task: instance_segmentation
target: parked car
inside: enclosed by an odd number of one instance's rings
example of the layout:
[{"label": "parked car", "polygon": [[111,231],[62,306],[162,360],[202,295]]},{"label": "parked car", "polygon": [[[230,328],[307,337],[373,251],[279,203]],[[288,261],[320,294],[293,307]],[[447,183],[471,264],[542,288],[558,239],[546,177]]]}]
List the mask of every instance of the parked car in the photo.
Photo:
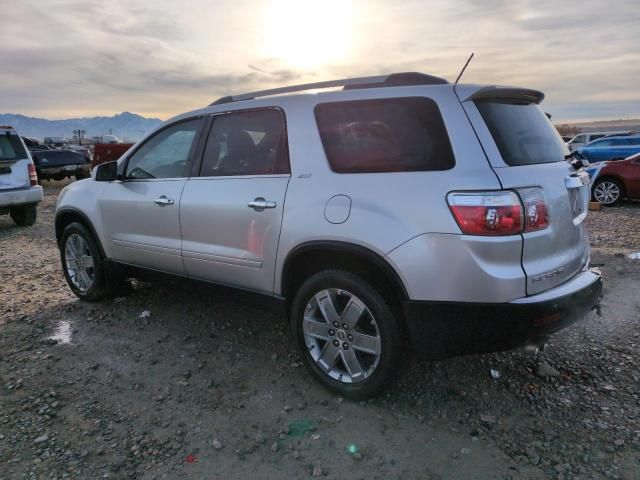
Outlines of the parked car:
[{"label": "parked car", "polygon": [[580,155],[591,163],[595,162],[613,160],[620,160],[640,152],[640,135],[636,136],[619,136],[602,138],[592,142],[576,150]]},{"label": "parked car", "polygon": [[620,131],[618,132],[596,132],[582,133],[577,135],[567,142],[567,146],[568,146],[571,152],[595,140],[610,136],[618,136],[629,135],[633,133],[630,131]]},{"label": "parked car", "polygon": [[24,137],[22,137],[30,153],[37,170],[38,178],[46,180],[60,180],[67,178],[74,177],[79,180],[90,177],[91,163],[91,159],[80,152],[76,152],[69,149],[62,149],[40,144],[37,140]]},{"label": "parked car", "polygon": [[[222,98],[207,107],[171,118],[117,161],[98,165],[90,179],[63,188],[57,204],[55,226],[65,278],[74,294],[91,302],[114,294],[123,279],[143,269],[212,282],[258,293],[281,304],[289,314],[293,339],[312,374],[329,389],[351,398],[366,398],[379,392],[395,378],[407,337],[420,357],[431,359],[544,344],[548,335],[579,319],[598,304],[602,288],[601,275],[589,267],[589,243],[583,224],[589,200],[588,174],[563,161],[569,151],[539,105],[545,95],[530,89],[454,84],[430,75],[407,73],[303,85]],[[300,91],[340,86],[344,89],[312,94],[293,94]]]},{"label": "parked car", "polygon": [[80,145],[69,145],[66,149],[82,154],[88,162],[92,163],[92,158],[91,151],[88,146]]},{"label": "parked car", "polygon": [[593,185],[592,192],[593,199],[607,206],[611,206],[615,205],[625,198],[635,199],[640,199],[640,152],[621,161],[609,162],[603,167]]},{"label": "parked car", "polygon": [[35,167],[29,153],[20,137],[11,126],[0,126],[0,214],[9,214],[16,224],[23,226],[30,226],[35,223],[37,215],[36,205],[43,200],[42,187],[38,185],[38,180]]}]

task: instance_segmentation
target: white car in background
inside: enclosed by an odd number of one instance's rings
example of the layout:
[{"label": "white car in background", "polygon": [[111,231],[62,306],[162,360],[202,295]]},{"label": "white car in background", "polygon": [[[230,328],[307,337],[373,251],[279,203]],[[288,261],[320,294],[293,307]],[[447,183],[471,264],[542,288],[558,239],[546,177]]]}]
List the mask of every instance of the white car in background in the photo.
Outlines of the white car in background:
[{"label": "white car in background", "polygon": [[29,226],[34,224],[36,220],[36,205],[43,200],[42,186],[38,185],[38,181],[35,167],[28,150],[21,138],[12,127],[0,126],[0,214],[9,214],[16,224],[23,226]]}]

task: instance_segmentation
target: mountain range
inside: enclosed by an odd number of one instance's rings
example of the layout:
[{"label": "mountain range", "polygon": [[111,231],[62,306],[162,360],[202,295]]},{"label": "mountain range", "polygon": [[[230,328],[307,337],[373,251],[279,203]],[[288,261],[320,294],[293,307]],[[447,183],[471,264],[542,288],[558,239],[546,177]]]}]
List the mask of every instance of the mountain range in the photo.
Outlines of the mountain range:
[{"label": "mountain range", "polygon": [[123,112],[110,117],[102,116],[78,118],[59,120],[51,120],[10,113],[0,114],[0,125],[11,125],[23,136],[34,137],[42,141],[44,137],[56,137],[73,138],[73,130],[81,129],[86,131],[85,138],[110,134],[116,135],[122,140],[136,141],[140,139],[162,122],[159,118],[148,118],[129,112]]}]

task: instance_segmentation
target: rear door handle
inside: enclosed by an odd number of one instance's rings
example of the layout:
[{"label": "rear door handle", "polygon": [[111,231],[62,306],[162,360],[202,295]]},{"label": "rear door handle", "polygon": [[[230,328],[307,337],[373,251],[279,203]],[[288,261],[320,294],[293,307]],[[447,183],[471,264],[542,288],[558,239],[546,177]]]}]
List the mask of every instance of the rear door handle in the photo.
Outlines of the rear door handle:
[{"label": "rear door handle", "polygon": [[165,206],[172,205],[174,204],[174,200],[165,196],[166,195],[163,195],[158,198],[154,200],[154,203],[160,206]]},{"label": "rear door handle", "polygon": [[262,197],[256,197],[253,201],[249,201],[247,205],[248,207],[253,209],[256,211],[262,211],[265,209],[271,209],[276,207],[276,202],[272,201],[269,201]]}]

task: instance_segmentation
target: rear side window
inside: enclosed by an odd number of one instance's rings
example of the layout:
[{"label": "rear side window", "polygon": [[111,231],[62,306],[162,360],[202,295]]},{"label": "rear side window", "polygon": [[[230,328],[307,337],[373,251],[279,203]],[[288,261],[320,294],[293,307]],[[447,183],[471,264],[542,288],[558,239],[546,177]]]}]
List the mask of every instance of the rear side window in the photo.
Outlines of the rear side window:
[{"label": "rear side window", "polygon": [[447,132],[439,109],[435,101],[422,97],[382,99],[325,103],[315,106],[315,116],[326,155],[332,170],[338,173],[363,173],[448,170],[456,164]]},{"label": "rear side window", "polygon": [[27,155],[21,141],[17,135],[0,134],[0,161],[13,161],[27,158]]},{"label": "rear side window", "polygon": [[517,102],[506,100],[476,101],[477,107],[490,131],[505,163],[511,166],[526,165],[548,163],[563,161],[569,152],[556,129],[537,104]]},{"label": "rear side window", "polygon": [[285,174],[290,173],[284,114],[279,110],[275,109],[234,112],[214,117],[214,122],[208,137],[200,176],[227,176]]}]

